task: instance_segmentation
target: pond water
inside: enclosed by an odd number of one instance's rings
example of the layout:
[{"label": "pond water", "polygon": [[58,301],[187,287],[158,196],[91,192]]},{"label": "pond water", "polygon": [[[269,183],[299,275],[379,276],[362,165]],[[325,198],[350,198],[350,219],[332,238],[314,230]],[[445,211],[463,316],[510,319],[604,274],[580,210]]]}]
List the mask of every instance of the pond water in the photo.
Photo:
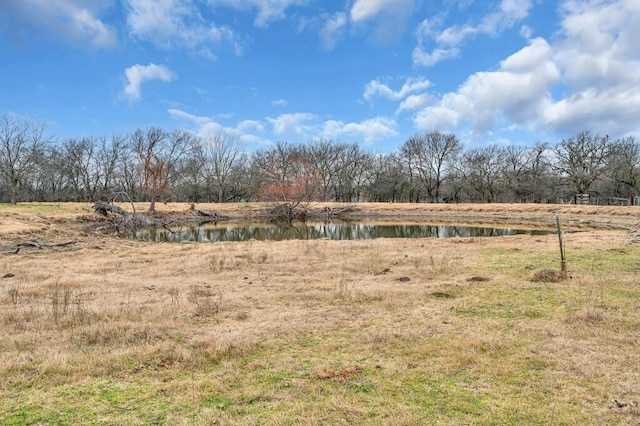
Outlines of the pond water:
[{"label": "pond water", "polygon": [[333,240],[361,240],[381,238],[436,238],[501,236],[521,234],[540,235],[554,232],[545,230],[531,230],[508,228],[478,227],[420,223],[371,222],[344,221],[324,222],[224,223],[183,226],[181,227],[145,229],[121,235],[125,237],[140,240],[158,242],[211,242],[261,240],[272,240],[276,241],[296,239],[305,240],[325,238]]}]

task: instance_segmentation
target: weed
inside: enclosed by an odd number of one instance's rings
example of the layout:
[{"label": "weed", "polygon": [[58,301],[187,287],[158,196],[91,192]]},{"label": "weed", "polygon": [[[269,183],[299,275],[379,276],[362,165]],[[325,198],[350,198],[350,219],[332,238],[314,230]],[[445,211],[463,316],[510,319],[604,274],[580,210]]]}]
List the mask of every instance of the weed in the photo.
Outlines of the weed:
[{"label": "weed", "polygon": [[215,292],[211,289],[205,286],[191,285],[187,295],[187,300],[196,306],[196,315],[204,317],[211,317],[218,321],[218,315],[220,311],[220,304],[222,296],[220,292]]},{"label": "weed", "polygon": [[180,298],[183,290],[177,287],[172,287],[168,289],[168,293],[171,299],[171,303],[175,311],[178,312],[179,310]]},{"label": "weed", "polygon": [[73,291],[70,287],[62,286],[58,280],[50,289],[49,296],[51,301],[52,315],[54,321],[57,322],[61,318],[67,315],[69,311],[69,307],[72,300]]},{"label": "weed", "polygon": [[8,289],[8,293],[11,301],[14,308],[17,307],[20,302],[21,298],[21,296],[20,289],[16,287],[12,287]]},{"label": "weed", "polygon": [[455,270],[453,259],[450,252],[445,252],[438,256],[429,255],[427,262],[429,272],[434,275],[441,275],[449,273]]},{"label": "weed", "polygon": [[221,272],[224,270],[225,265],[226,261],[226,257],[222,255],[223,256],[219,256],[218,254],[212,254],[209,258],[209,269],[216,273]]}]

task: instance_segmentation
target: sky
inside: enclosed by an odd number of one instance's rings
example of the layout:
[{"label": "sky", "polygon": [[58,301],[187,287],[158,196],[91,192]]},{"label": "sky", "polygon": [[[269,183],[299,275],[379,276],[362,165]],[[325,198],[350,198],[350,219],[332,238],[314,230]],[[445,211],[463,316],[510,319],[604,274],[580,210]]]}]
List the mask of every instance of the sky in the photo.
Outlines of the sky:
[{"label": "sky", "polygon": [[503,145],[530,145],[541,141],[556,142],[584,130],[615,137],[640,136],[640,0],[153,0],[0,0],[0,115],[11,114],[41,120],[56,138],[103,136],[156,126],[168,129],[185,129],[201,135],[218,132],[235,134],[249,151],[264,148],[279,141],[302,143],[321,138],[357,144],[373,152],[392,152],[414,134],[435,131],[455,133],[466,146]]}]

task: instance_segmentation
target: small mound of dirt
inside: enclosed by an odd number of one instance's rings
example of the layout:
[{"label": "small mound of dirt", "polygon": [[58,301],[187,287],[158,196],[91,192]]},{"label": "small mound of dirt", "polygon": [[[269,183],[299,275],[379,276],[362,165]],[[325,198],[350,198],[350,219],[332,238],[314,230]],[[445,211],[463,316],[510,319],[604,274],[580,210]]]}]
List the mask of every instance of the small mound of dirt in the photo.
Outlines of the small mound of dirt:
[{"label": "small mound of dirt", "polygon": [[489,281],[489,278],[481,276],[473,276],[469,278],[465,281],[472,282],[484,282]]},{"label": "small mound of dirt", "polygon": [[551,269],[543,269],[535,272],[531,280],[533,282],[552,283],[561,282],[564,278],[563,274],[555,270]]},{"label": "small mound of dirt", "polygon": [[430,293],[431,297],[450,299],[455,297],[453,295],[449,293],[439,292],[434,292]]},{"label": "small mound of dirt", "polygon": [[350,367],[337,371],[325,368],[321,368],[316,371],[316,378],[325,380],[328,379],[335,379],[338,383],[343,384],[347,382],[351,378],[362,373],[362,368],[358,366]]},{"label": "small mound of dirt", "polygon": [[402,282],[408,282],[412,280],[408,277],[404,276],[402,277],[400,277],[396,279],[397,281]]}]

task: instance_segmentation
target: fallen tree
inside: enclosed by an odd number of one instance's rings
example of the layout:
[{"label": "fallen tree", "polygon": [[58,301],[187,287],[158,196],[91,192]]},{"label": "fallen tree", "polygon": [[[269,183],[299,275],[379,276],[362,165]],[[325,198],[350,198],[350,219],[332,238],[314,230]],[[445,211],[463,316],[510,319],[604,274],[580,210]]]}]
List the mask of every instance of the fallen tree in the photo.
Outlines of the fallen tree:
[{"label": "fallen tree", "polygon": [[94,201],[94,209],[96,213],[109,218],[113,224],[117,228],[121,227],[130,230],[135,230],[141,228],[148,227],[163,226],[168,225],[171,221],[168,222],[147,216],[132,212],[129,212],[116,205],[101,201]]},{"label": "fallen tree", "polygon": [[303,204],[299,202],[286,202],[273,205],[266,209],[266,217],[272,220],[286,220],[290,221],[295,220],[320,219],[327,219],[338,218],[356,212],[357,208],[351,205],[344,206],[337,208],[333,208],[328,206],[321,208],[312,208],[307,204]]}]

